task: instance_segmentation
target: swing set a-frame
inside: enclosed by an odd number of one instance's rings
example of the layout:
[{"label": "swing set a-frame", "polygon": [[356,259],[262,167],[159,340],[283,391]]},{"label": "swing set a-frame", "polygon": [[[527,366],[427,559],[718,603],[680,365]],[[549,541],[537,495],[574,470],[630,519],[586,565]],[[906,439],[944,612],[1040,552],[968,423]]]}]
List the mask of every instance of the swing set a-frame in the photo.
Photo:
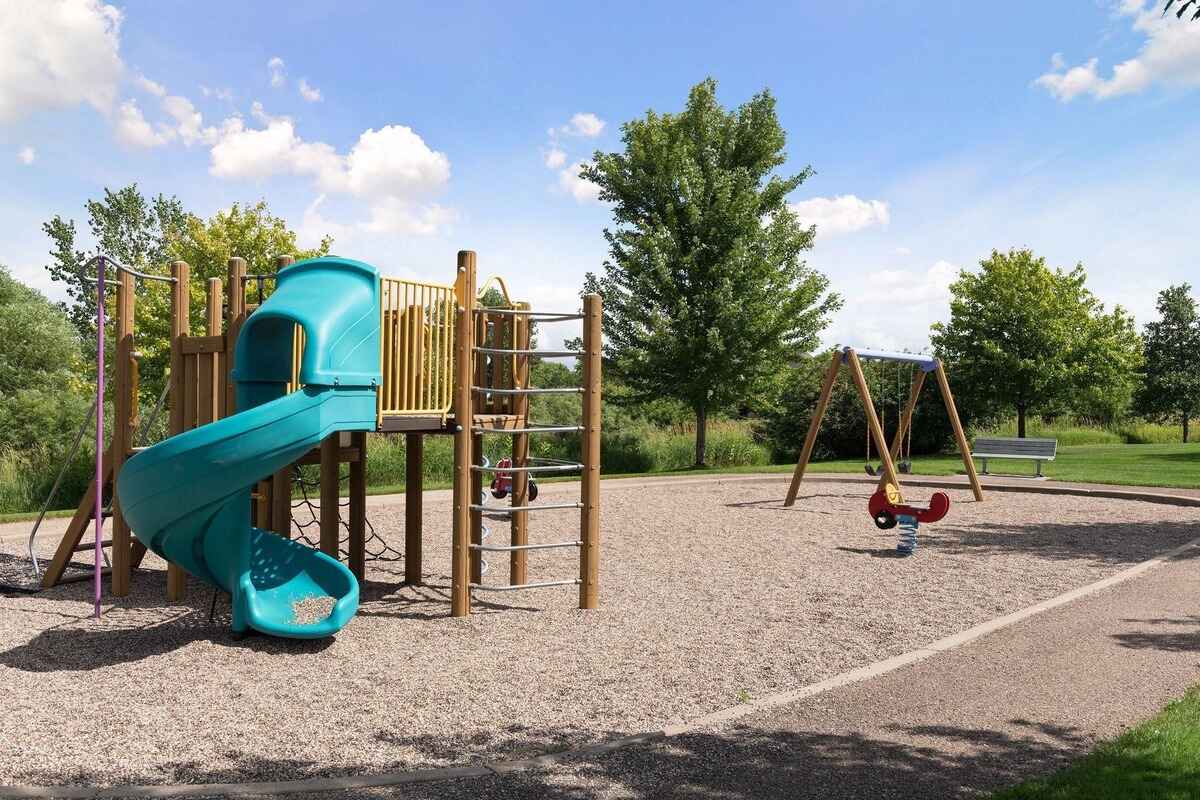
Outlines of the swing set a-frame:
[{"label": "swing set a-frame", "polygon": [[[867,419],[869,439],[874,442],[882,463],[882,473],[879,483],[880,489],[888,484],[900,489],[895,461],[911,423],[916,404],[927,374],[932,372],[938,384],[972,490],[976,501],[983,501],[983,492],[971,457],[968,443],[958,415],[944,367],[939,359],[925,355],[852,348],[848,346],[834,351],[784,504],[789,507],[794,504],[815,444],[818,432],[836,379],[843,364],[847,366],[862,402]],[[912,364],[918,368],[913,377],[910,394],[889,448],[859,359],[864,359]]]}]

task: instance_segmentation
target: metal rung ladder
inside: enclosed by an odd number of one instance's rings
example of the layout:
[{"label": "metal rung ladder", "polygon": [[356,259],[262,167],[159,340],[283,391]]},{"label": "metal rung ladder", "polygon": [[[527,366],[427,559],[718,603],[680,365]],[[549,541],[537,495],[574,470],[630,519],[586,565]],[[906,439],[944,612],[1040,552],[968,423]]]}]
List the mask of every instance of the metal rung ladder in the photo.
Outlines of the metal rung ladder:
[{"label": "metal rung ladder", "polygon": [[[504,468],[486,462],[472,464],[469,470],[481,492],[469,506],[475,540],[467,545],[474,558],[476,578],[468,584],[471,591],[504,592],[567,586],[584,586],[588,574],[587,559],[595,556],[595,545],[588,547],[589,523],[593,537],[597,508],[599,397],[599,296],[585,298],[584,313],[535,312],[520,307],[507,309],[474,308],[477,321],[482,317],[484,323],[471,325],[477,339],[470,351],[474,358],[491,360],[475,362],[470,396],[483,398],[479,403],[501,403],[491,398],[512,398],[501,405],[521,418],[519,427],[503,428],[474,424],[469,429],[475,437],[498,435],[514,436],[513,465]],[[534,474],[563,474],[583,472],[580,501],[498,506],[483,501],[484,474],[504,473],[519,477],[522,485]],[[530,544],[524,541],[524,515],[529,511],[580,510],[580,536],[568,540]],[[580,578],[529,582],[524,579],[525,554],[531,551],[571,549],[582,550]],[[528,385],[529,362],[531,357],[585,359],[585,385],[578,387],[532,387]],[[585,320],[583,350],[536,350],[529,346],[529,320],[549,322]],[[583,400],[582,424],[532,423],[528,417],[528,398],[549,395],[579,395]],[[528,444],[517,445],[517,436],[583,434],[585,455],[581,462],[528,457]],[[510,584],[483,584],[482,576],[487,573],[485,553],[510,553]],[[514,543],[506,545],[486,543],[491,531],[482,520],[508,516],[513,523]],[[594,577],[590,591],[580,588],[580,607],[595,607],[595,589]],[[495,322],[495,341],[489,344],[489,324],[495,316],[509,319]],[[505,322],[511,332],[511,347],[500,339]],[[507,385],[503,371],[511,358],[511,383]],[[519,500],[514,480],[513,503]],[[498,386],[476,385],[484,383],[502,383]]]}]

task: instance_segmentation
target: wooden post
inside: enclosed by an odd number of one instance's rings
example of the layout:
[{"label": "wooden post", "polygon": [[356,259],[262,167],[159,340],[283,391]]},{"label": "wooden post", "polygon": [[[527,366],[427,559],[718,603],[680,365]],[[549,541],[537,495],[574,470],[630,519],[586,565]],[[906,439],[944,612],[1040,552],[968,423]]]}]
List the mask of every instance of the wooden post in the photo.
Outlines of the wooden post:
[{"label": "wooden post", "polygon": [[848,348],[844,351],[855,384],[863,403],[867,418],[869,433],[877,448],[883,465],[885,479],[900,491],[900,486],[894,464],[880,423],[878,418],[866,379],[856,352],[852,348]]},{"label": "wooden post", "polygon": [[976,501],[983,501],[984,495],[970,453],[970,448],[959,418],[954,400],[942,362],[938,359],[934,371],[956,439],[970,484]]},{"label": "wooden post", "polygon": [[246,271],[246,263],[244,259],[235,257],[228,260],[227,293],[226,313],[227,317],[226,342],[226,384],[227,388],[226,401],[227,414],[236,413],[236,392],[232,374],[235,367],[235,347],[238,335],[246,317],[244,282]]},{"label": "wooden post", "polygon": [[[900,451],[905,436],[910,428],[913,415],[925,378],[925,370],[918,369],[914,376],[908,400],[901,417],[900,423],[894,435],[890,451],[891,457],[894,463]],[[882,489],[887,479],[881,475],[878,488]]]},{"label": "wooden post", "polygon": [[[114,408],[114,420],[110,451],[113,468],[113,527],[111,553],[110,557],[112,566],[110,590],[114,596],[126,596],[129,592],[131,576],[131,531],[120,510],[115,490],[120,471],[132,445],[137,406],[135,381],[136,367],[134,363],[134,329],[135,293],[134,276],[121,269],[118,283]],[[103,409],[97,409],[97,414],[103,414]]]},{"label": "wooden post", "polygon": [[[269,492],[270,496],[271,510],[270,516],[271,528],[277,534],[286,538],[290,538],[292,518],[291,506],[292,473],[290,465],[275,472],[271,479]],[[292,264],[296,260],[291,256],[286,255],[275,258],[275,267],[277,272]],[[350,478],[353,482],[353,467]]]},{"label": "wooden post", "polygon": [[[523,546],[528,544],[528,511],[511,512],[510,532],[511,546]],[[510,585],[519,585],[527,582],[527,550],[515,550],[510,553],[509,580]],[[531,326],[527,316],[513,316],[513,349],[529,350],[531,343]],[[511,505],[519,507],[528,506],[528,473],[521,471],[512,473]],[[512,459],[514,467],[527,467],[529,459],[529,433],[520,433],[512,436]],[[513,380],[514,388],[529,388],[530,358],[527,354],[514,357]],[[515,395],[513,411],[517,419],[516,426],[523,428],[529,427],[529,395]],[[516,308],[524,310],[529,310],[529,303],[517,303]]]},{"label": "wooden post", "polygon": [[[185,261],[176,261],[171,264],[171,274],[175,281],[171,287],[170,358],[170,401],[169,434],[173,436],[184,432],[184,359],[182,349],[184,338],[190,335],[190,267]],[[175,563],[169,561],[167,571],[167,599],[173,602],[181,600],[185,594],[187,577],[185,571]]]},{"label": "wooden post", "polygon": [[357,452],[357,457],[350,460],[348,488],[349,493],[348,524],[349,531],[348,552],[349,569],[361,582],[365,576],[366,504],[367,431],[356,431],[351,434],[351,445]]},{"label": "wooden post", "polygon": [[340,558],[339,553],[340,526],[339,515],[339,476],[340,472],[339,455],[339,434],[335,431],[326,437],[320,444],[319,488],[320,500],[319,526],[320,532],[320,550],[336,559]]},{"label": "wooden post", "polygon": [[584,609],[597,609],[599,604],[599,565],[600,529],[599,525],[601,432],[601,388],[602,300],[599,294],[589,294],[584,297],[583,344],[584,351],[583,378],[583,443],[582,451],[583,473],[581,484],[581,531],[579,608]]},{"label": "wooden post", "polygon": [[473,400],[471,389],[474,321],[473,316],[476,285],[476,254],[472,251],[458,251],[458,273],[455,286],[457,301],[457,315],[455,327],[455,379],[453,408],[455,420],[454,449],[452,571],[451,613],[455,618],[470,614],[469,557],[471,487]]},{"label": "wooden post", "polygon": [[835,350],[824,379],[818,401],[813,413],[800,456],[795,469],[784,503],[787,508],[794,504],[808,463],[810,459],[824,414],[827,408],[835,381],[839,371],[843,355],[841,351]]},{"label": "wooden post", "polygon": [[408,433],[405,442],[406,468],[405,495],[405,584],[418,585],[422,583],[422,531],[423,501],[423,433]]}]

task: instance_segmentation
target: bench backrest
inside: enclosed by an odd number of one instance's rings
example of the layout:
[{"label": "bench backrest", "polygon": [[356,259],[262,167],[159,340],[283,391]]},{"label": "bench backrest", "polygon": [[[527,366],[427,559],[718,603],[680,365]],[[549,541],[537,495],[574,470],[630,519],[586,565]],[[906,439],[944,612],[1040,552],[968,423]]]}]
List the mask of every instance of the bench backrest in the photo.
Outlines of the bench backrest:
[{"label": "bench backrest", "polygon": [[1053,459],[1056,455],[1057,440],[1046,438],[978,438],[973,442],[973,455],[984,456],[992,455],[999,456],[1010,456]]}]

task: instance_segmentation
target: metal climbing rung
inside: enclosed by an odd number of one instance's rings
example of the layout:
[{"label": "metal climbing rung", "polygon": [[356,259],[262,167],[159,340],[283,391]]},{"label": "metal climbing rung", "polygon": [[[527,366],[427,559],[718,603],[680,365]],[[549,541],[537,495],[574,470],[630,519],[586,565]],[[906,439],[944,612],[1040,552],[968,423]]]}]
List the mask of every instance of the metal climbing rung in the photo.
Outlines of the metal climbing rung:
[{"label": "metal climbing rung", "polygon": [[472,471],[481,472],[506,472],[543,473],[576,471],[582,469],[584,465],[577,463],[569,464],[554,464],[550,465],[515,467],[517,466],[502,467],[494,465],[472,465]]},{"label": "metal climbing rung", "polygon": [[506,389],[472,386],[472,391],[485,394],[510,395],[526,395],[537,394],[541,395],[550,394],[582,394],[585,390],[581,387],[530,388],[518,389]]},{"label": "metal climbing rung", "polygon": [[571,542],[563,542],[536,544],[516,545],[495,545],[471,544],[469,549],[493,552],[507,552],[537,550],[565,548],[570,547],[582,547],[582,541],[575,541]]},{"label": "metal climbing rung", "polygon": [[479,347],[473,347],[474,352],[491,354],[508,355],[527,355],[543,357],[582,357],[586,354],[582,351],[549,351],[533,349],[514,349]]},{"label": "metal climbing rung", "polygon": [[525,434],[552,433],[581,432],[586,429],[581,425],[571,425],[567,426],[534,426],[522,428],[505,428],[473,427],[472,432],[482,434],[502,434],[506,435]]},{"label": "metal climbing rung", "polygon": [[522,316],[546,322],[552,322],[578,320],[584,319],[583,313],[537,311],[526,309],[505,309],[478,307],[473,311],[480,315]]},{"label": "metal climbing rung", "polygon": [[478,591],[484,591],[503,592],[573,585],[578,585],[582,582],[577,578],[565,580],[531,583],[512,585],[487,585],[475,583],[470,583],[470,589]]},{"label": "metal climbing rung", "polygon": [[533,506],[528,505],[520,506],[496,506],[484,504],[470,504],[470,510],[491,514],[509,514],[522,511],[531,511],[565,509],[578,509],[583,508],[582,502],[567,502],[563,503],[550,503]]}]

